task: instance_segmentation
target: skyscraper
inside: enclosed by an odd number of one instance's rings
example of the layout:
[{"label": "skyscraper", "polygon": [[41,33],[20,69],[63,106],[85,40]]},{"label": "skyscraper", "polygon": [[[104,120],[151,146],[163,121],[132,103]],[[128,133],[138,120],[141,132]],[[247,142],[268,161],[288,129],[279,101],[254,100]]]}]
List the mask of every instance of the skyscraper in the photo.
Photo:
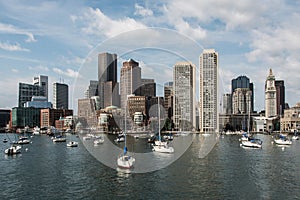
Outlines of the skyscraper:
[{"label": "skyscraper", "polygon": [[86,98],[91,98],[93,96],[98,96],[98,81],[92,80],[90,80],[90,83],[87,89],[85,94]]},{"label": "skyscraper", "polygon": [[275,80],[276,94],[277,113],[279,115],[280,115],[284,114],[283,110],[285,109],[285,88],[284,81],[282,80]]},{"label": "skyscraper", "polygon": [[219,132],[218,102],[218,53],[213,49],[202,50],[204,51],[200,56],[200,96],[199,101],[200,99],[199,112],[199,124],[200,132]]},{"label": "skyscraper", "polygon": [[223,108],[223,113],[221,114],[225,114],[227,115],[232,114],[232,95],[229,93],[225,94],[223,94],[223,104],[222,102]]},{"label": "skyscraper", "polygon": [[121,104],[121,108],[125,109],[126,104],[127,96],[132,94],[139,95],[139,88],[141,85],[141,68],[139,67],[139,63],[135,61],[132,59],[129,60],[124,62],[123,61],[123,65],[121,69],[120,82],[120,92]]},{"label": "skyscraper", "polygon": [[119,96],[117,81],[117,55],[108,53],[104,52],[106,53],[100,53],[98,56],[98,94],[100,98],[100,104],[101,108],[102,108],[116,104],[117,101],[118,103],[118,94]]},{"label": "skyscraper", "polygon": [[48,76],[45,76],[41,75],[37,77],[34,77],[33,81],[33,85],[37,85],[40,86],[43,91],[44,95],[42,96],[46,97],[46,101],[48,101]]},{"label": "skyscraper", "polygon": [[68,109],[68,85],[63,83],[53,83],[53,108],[56,109]]},{"label": "skyscraper", "polygon": [[173,96],[174,94],[173,101],[174,127],[175,129],[184,131],[188,131],[195,130],[196,126],[196,108],[195,104],[196,84],[196,69],[195,65],[190,62],[177,62],[173,69]]},{"label": "skyscraper", "polygon": [[[254,90],[253,83],[251,83],[249,78],[246,76],[240,76],[235,79],[232,79],[232,98],[233,96],[237,97],[237,95],[234,95],[235,90],[238,88],[243,88],[244,94],[246,95],[245,91],[248,89],[251,91],[250,108],[251,114],[254,110]],[[245,107],[244,103],[240,103],[239,101],[234,102],[237,103],[244,104],[242,105],[237,105],[232,102],[232,107],[238,108]],[[232,114],[237,114],[237,110],[234,111],[236,112]],[[241,89],[239,92],[240,96],[241,94]],[[241,100],[242,100],[242,98],[238,98]],[[246,94],[249,95],[249,92]],[[247,96],[243,97],[246,98],[246,97]],[[249,104],[249,102],[246,103]],[[248,104],[247,107],[249,106]],[[243,108],[242,110],[244,110]],[[240,112],[242,112],[241,110]]]},{"label": "skyscraper", "polygon": [[273,74],[272,69],[271,68],[269,71],[269,74],[265,82],[265,116],[268,117],[276,116],[277,114],[277,107],[276,92],[275,81],[275,77]]},{"label": "skyscraper", "polygon": [[19,83],[19,88],[18,107],[24,107],[24,104],[27,102],[31,101],[31,100],[33,96],[43,96],[45,95],[44,91],[39,85],[35,85],[24,83]]},{"label": "skyscraper", "polygon": [[171,119],[173,115],[173,82],[168,82],[164,84],[164,102],[165,112],[167,116],[167,117]]},{"label": "skyscraper", "polygon": [[232,113],[235,114],[245,114],[250,112],[251,114],[251,107],[252,91],[248,88],[236,88],[233,93],[232,98]]}]

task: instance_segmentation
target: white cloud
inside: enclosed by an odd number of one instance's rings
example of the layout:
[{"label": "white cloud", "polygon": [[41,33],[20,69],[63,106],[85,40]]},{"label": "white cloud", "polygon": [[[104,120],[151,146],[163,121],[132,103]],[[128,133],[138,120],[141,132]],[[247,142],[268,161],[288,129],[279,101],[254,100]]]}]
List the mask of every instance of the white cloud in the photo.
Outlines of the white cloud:
[{"label": "white cloud", "polygon": [[22,48],[19,43],[13,44],[11,44],[7,42],[0,42],[0,48],[7,51],[19,51],[30,52],[30,50],[25,48]]},{"label": "white cloud", "polygon": [[20,71],[17,69],[13,69],[15,68],[11,69],[12,72],[17,73]]},{"label": "white cloud", "polygon": [[143,17],[151,16],[153,15],[153,11],[149,9],[145,8],[144,7],[137,4],[135,4],[135,10],[134,15],[139,15]]},{"label": "white cloud", "polygon": [[40,72],[43,71],[47,71],[48,73],[49,69],[49,68],[45,66],[41,65],[36,65],[38,66],[29,66],[28,69],[31,70]]},{"label": "white cloud", "polygon": [[68,68],[68,69],[65,70],[67,71],[64,71],[58,68],[53,68],[53,71],[58,74],[61,75],[73,78],[76,78],[81,77],[79,73],[79,72],[73,70]]},{"label": "white cloud", "polygon": [[33,34],[30,32],[14,26],[13,25],[0,23],[0,33],[16,34],[19,35],[26,35],[27,37],[26,42],[36,42],[36,39],[35,39]]},{"label": "white cloud", "polygon": [[107,16],[99,9],[88,8],[84,14],[80,16],[71,16],[71,19],[76,23],[81,24],[81,29],[85,34],[90,35],[102,36],[103,35],[107,37],[112,37],[124,32],[138,29],[147,27],[145,25],[139,22],[132,18],[126,17],[116,20],[112,19]]}]

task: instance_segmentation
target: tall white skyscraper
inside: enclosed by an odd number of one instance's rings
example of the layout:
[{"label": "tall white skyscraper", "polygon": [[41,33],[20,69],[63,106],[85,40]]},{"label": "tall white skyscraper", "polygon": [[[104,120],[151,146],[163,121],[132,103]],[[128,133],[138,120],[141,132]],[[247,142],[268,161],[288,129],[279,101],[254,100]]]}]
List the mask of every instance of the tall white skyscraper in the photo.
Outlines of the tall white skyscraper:
[{"label": "tall white skyscraper", "polygon": [[173,110],[174,128],[178,130],[187,131],[195,130],[196,126],[196,107],[195,103],[196,103],[195,99],[196,89],[196,69],[195,65],[190,62],[177,62],[173,69]]},{"label": "tall white skyscraper", "polygon": [[273,73],[271,68],[269,71],[269,74],[265,82],[265,116],[267,117],[276,116],[277,114],[276,94],[275,79],[275,75],[274,77]]},{"label": "tall white skyscraper", "polygon": [[218,62],[218,53],[213,49],[205,49],[200,56],[200,94],[199,101],[200,99],[199,112],[199,124],[200,132],[219,132],[219,126],[218,95],[218,67],[219,69]]}]

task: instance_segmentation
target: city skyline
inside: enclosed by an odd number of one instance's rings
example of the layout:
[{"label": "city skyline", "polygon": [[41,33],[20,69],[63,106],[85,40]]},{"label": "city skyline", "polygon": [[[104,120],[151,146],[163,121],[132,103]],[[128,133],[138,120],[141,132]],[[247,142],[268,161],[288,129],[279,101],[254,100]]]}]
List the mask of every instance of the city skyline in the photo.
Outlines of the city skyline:
[{"label": "city skyline", "polygon": [[[114,4],[108,1],[94,2],[68,1],[61,4],[57,1],[27,2],[1,2],[0,8],[1,12],[0,31],[1,73],[3,77],[0,82],[4,87],[0,92],[0,108],[11,108],[17,105],[18,87],[18,82],[25,82],[40,74],[45,74],[49,76],[49,82],[57,82],[61,79],[70,86],[70,108],[75,109],[79,91],[82,98],[88,84],[80,79],[86,73],[96,75],[95,70],[97,63],[90,72],[82,72],[82,64],[88,56],[89,52],[100,44],[127,31],[132,31],[136,30],[140,37],[135,37],[136,43],[146,40],[145,43],[153,43],[169,40],[173,43],[164,42],[163,48],[173,50],[182,46],[179,39],[174,41],[168,34],[164,35],[158,31],[144,38],[141,29],[149,27],[157,27],[170,30],[190,38],[199,44],[199,48],[190,60],[199,69],[197,59],[203,49],[214,48],[219,53],[220,59],[219,64],[221,81],[223,86],[224,93],[230,92],[230,80],[240,75],[247,75],[255,85],[255,110],[264,110],[264,89],[265,75],[271,67],[277,80],[285,80],[286,100],[292,107],[297,103],[300,96],[300,87],[297,82],[298,67],[300,63],[298,42],[299,28],[294,26],[300,17],[298,11],[300,6],[298,2],[288,1],[278,2],[270,5],[268,1],[244,1],[239,3],[218,1],[213,3],[214,12],[211,11],[211,2],[181,2],[176,0],[171,2],[160,1],[153,3],[146,1],[138,3],[134,1],[120,2]],[[118,71],[122,61],[133,58],[142,65],[151,66],[143,73],[148,77],[155,74],[155,64],[171,67],[178,61],[170,57],[168,62],[160,62],[164,57],[158,58],[156,63],[151,62],[152,56],[148,60],[145,55],[140,56],[129,54],[123,51],[126,40],[120,40],[118,44],[120,50],[106,48],[99,52],[109,51],[120,55],[118,62]],[[157,77],[157,83],[161,85],[171,70],[164,70]],[[190,48],[182,48],[179,52],[190,52]],[[77,90],[77,85],[82,85],[83,89]],[[52,94],[52,87],[49,87],[49,94]],[[87,80],[97,80],[95,76]],[[172,81],[171,77],[166,81]],[[279,11],[274,13],[273,9]],[[162,96],[162,92],[158,93]]]}]

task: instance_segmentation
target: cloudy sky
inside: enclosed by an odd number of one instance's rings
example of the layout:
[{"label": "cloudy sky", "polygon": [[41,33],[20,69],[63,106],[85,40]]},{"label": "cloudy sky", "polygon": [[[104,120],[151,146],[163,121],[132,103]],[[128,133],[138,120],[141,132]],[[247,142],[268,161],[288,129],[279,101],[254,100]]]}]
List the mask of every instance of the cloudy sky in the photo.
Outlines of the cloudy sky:
[{"label": "cloudy sky", "polygon": [[98,52],[106,51],[119,54],[119,65],[126,59],[132,58],[140,62],[144,78],[154,78],[161,86],[164,82],[172,80],[172,67],[178,60],[190,60],[199,68],[199,56],[203,49],[214,49],[219,53],[220,81],[222,85],[220,93],[230,92],[230,80],[240,75],[247,75],[255,85],[255,110],[264,110],[264,84],[269,68],[273,69],[276,79],[284,79],[286,88],[286,101],[292,106],[300,100],[300,55],[300,26],[298,26],[300,19],[300,1],[268,0],[245,0],[241,1],[221,0],[199,1],[195,0],[147,1],[116,0],[86,1],[34,1],[0,0],[0,85],[0,108],[9,108],[17,106],[18,92],[18,82],[31,83],[34,76],[41,74],[49,76],[49,96],[52,97],[52,83],[62,81],[70,85],[70,104],[72,108],[77,107],[76,99],[83,97],[90,79],[97,79],[97,69],[96,56]]}]

